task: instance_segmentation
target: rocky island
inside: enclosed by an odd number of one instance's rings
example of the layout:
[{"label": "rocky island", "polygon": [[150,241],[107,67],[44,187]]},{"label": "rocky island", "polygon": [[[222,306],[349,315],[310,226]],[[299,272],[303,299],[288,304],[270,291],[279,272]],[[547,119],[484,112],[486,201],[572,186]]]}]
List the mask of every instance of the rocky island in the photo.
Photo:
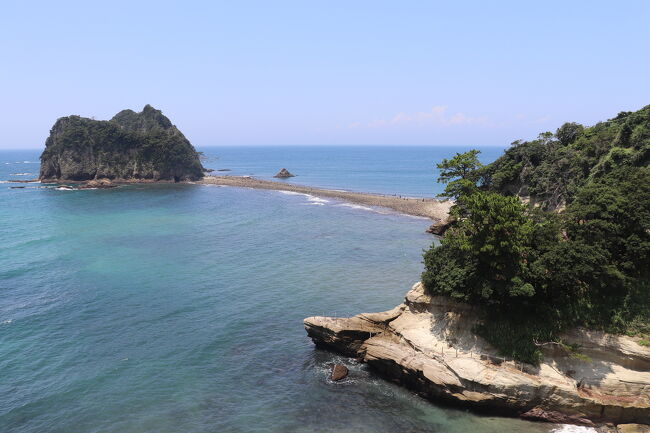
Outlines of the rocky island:
[{"label": "rocky island", "polygon": [[173,182],[198,180],[203,177],[204,170],[196,150],[180,131],[161,111],[147,104],[140,113],[129,110],[123,110],[106,122],[77,116],[69,116],[58,119],[52,128],[45,144],[46,148],[41,156],[40,181],[87,181],[104,179],[114,181],[168,181]]}]

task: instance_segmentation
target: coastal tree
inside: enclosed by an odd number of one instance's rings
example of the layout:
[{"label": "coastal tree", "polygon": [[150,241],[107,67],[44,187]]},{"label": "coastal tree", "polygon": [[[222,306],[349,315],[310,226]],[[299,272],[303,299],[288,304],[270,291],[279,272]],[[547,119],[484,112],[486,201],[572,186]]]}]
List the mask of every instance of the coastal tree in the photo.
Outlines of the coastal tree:
[{"label": "coastal tree", "polygon": [[570,144],[574,142],[583,131],[584,127],[580,124],[573,122],[568,122],[563,124],[560,128],[558,128],[555,135],[561,144],[565,146]]},{"label": "coastal tree", "polygon": [[436,166],[440,172],[437,182],[446,184],[444,192],[438,195],[440,197],[451,198],[458,200],[461,195],[468,195],[475,190],[480,177],[478,170],[482,165],[478,159],[479,150],[471,150],[464,153],[457,153],[452,159],[444,159]]},{"label": "coastal tree", "polygon": [[434,293],[447,295],[473,303],[491,305],[509,304],[508,299],[514,297],[532,297],[535,292],[533,285],[526,281],[526,269],[533,232],[534,224],[532,220],[526,213],[526,208],[514,197],[508,197],[492,192],[476,191],[463,198],[466,214],[449,230],[441,241],[440,247],[430,249],[424,256],[426,270],[423,275],[424,284]]}]

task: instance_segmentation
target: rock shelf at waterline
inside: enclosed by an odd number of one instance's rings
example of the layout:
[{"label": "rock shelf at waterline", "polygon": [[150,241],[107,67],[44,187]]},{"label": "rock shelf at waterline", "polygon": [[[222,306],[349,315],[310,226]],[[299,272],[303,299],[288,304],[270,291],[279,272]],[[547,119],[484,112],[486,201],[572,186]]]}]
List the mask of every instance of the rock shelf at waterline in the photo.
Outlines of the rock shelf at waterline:
[{"label": "rock shelf at waterline", "polygon": [[402,384],[433,400],[498,414],[519,416],[526,419],[593,426],[602,423],[650,423],[650,396],[647,391],[650,383],[650,348],[641,345],[638,338],[605,334],[601,332],[574,328],[561,337],[566,343],[578,345],[590,361],[574,357],[565,351],[550,347],[544,351],[544,361],[538,366],[520,363],[504,357],[472,332],[481,317],[476,308],[446,298],[429,296],[420,282],[407,293],[404,303],[391,310],[379,313],[364,313],[348,318],[316,316],[305,318],[304,323],[308,335],[317,346],[361,360],[382,376]]},{"label": "rock shelf at waterline", "polygon": [[347,191],[324,189],[280,182],[263,180],[250,177],[236,176],[206,176],[196,183],[248,188],[284,191],[289,191],[317,196],[337,199],[349,202],[368,206],[389,208],[403,214],[428,218],[439,221],[448,219],[449,210],[453,203],[449,201],[443,201],[427,198],[416,198],[363,193]]}]

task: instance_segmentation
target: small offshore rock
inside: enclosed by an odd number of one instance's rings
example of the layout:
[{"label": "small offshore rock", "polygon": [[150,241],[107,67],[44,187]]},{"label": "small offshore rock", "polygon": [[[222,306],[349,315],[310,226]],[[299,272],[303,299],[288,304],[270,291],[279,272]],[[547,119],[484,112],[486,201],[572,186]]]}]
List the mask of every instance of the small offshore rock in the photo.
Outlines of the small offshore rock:
[{"label": "small offshore rock", "polygon": [[294,175],[287,170],[286,168],[283,168],[273,177],[278,178],[284,178],[295,177],[295,175]]},{"label": "small offshore rock", "polygon": [[206,168],[204,170],[205,173],[210,173],[215,171],[214,169]]},{"label": "small offshore rock", "polygon": [[348,376],[349,371],[347,367],[341,364],[335,364],[333,367],[331,375],[331,380],[336,381],[342,380]]}]

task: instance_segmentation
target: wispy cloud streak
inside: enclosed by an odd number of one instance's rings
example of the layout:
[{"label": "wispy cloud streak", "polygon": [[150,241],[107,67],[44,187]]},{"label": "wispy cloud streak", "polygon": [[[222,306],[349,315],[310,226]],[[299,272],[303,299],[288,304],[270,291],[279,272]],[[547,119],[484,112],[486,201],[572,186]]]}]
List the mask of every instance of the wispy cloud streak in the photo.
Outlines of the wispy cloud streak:
[{"label": "wispy cloud streak", "polygon": [[382,119],[365,122],[358,121],[349,124],[349,128],[377,128],[407,126],[439,126],[443,127],[459,125],[480,125],[489,126],[490,123],[488,117],[477,117],[469,116],[461,112],[450,114],[447,106],[434,106],[430,111],[410,113],[401,112],[388,119]]}]

